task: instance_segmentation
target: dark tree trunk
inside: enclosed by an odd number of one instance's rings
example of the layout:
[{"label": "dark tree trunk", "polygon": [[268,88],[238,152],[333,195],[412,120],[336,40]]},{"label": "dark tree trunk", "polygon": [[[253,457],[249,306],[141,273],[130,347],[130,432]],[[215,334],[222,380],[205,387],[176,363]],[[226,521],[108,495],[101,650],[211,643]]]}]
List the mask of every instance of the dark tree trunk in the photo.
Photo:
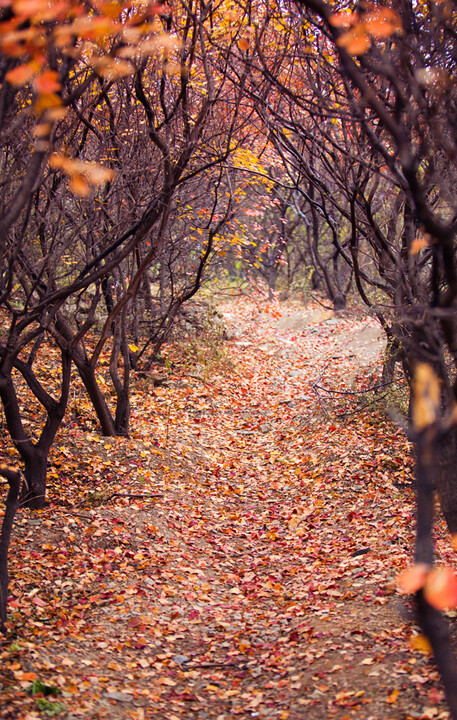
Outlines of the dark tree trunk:
[{"label": "dark tree trunk", "polygon": [[444,437],[440,439],[437,455],[438,460],[436,482],[441,508],[451,535],[457,532],[457,434],[455,428]]},{"label": "dark tree trunk", "polygon": [[[116,393],[115,433],[119,436],[123,436],[127,437],[129,434],[130,412],[130,361],[126,325],[128,305],[123,310],[120,318],[116,319],[116,326],[113,341],[113,348],[110,360],[110,374]],[[119,356],[121,349],[123,357],[123,378],[121,379],[119,374],[118,363]]]},{"label": "dark tree trunk", "polygon": [[269,260],[268,275],[268,281],[269,299],[270,303],[273,300],[276,289],[278,272],[278,264],[275,260],[274,254]]},{"label": "dark tree trunk", "polygon": [[[83,348],[80,344],[74,344],[74,337],[72,329],[62,314],[58,314],[56,321],[56,329],[59,334],[58,341],[61,347],[70,346],[71,350],[72,359],[77,369],[96,414],[101,426],[103,435],[108,436],[116,436],[114,420],[101,390],[97,382],[95,372],[95,368],[89,361]],[[108,310],[113,300],[111,290],[110,283],[107,281],[106,285],[102,284],[106,304]]]},{"label": "dark tree trunk", "polygon": [[[24,482],[21,501],[23,505],[35,509],[42,508],[45,504],[47,458],[58,429],[61,424],[67,405],[69,392],[71,372],[71,356],[66,352],[62,351],[62,374],[60,399],[57,401],[45,390],[36,377],[30,365],[18,359],[9,358],[9,363],[5,363],[5,370],[0,372],[0,397],[2,401],[8,430],[12,441],[24,464]],[[32,392],[45,409],[47,416],[38,441],[34,443],[24,430],[21,418],[21,411],[11,373],[13,367],[20,372]]]},{"label": "dark tree trunk", "polygon": [[101,285],[102,291],[104,297],[106,308],[109,315],[114,307],[114,303],[111,284],[111,279],[108,275],[107,277],[103,278]]},{"label": "dark tree trunk", "polygon": [[21,505],[33,509],[40,509],[45,506],[47,465],[47,455],[36,449],[33,453],[28,454],[27,458],[23,458],[24,464],[24,480],[21,497]]},{"label": "dark tree trunk", "polygon": [[335,312],[336,311],[343,310],[346,306],[346,299],[342,292],[336,292],[332,300]]},{"label": "dark tree trunk", "polygon": [[[440,431],[436,424],[429,426],[418,434],[416,440],[417,465],[416,470],[416,488],[417,496],[415,558],[415,562],[432,566],[434,559],[433,537],[432,533],[433,525],[433,492],[436,479],[436,471],[438,463],[439,441]],[[457,665],[450,641],[449,629],[443,615],[428,603],[421,589],[416,594],[416,604],[418,616],[418,622],[432,647],[435,660],[440,672],[452,718],[457,719]]]},{"label": "dark tree trunk", "polygon": [[5,624],[7,616],[7,606],[9,577],[7,564],[9,548],[15,515],[17,511],[21,484],[21,475],[19,471],[4,465],[0,465],[0,474],[6,478],[9,484],[9,490],[6,501],[5,513],[3,519],[0,537],[0,631],[5,633]]},{"label": "dark tree trunk", "polygon": [[86,361],[74,356],[74,361],[101,426],[102,432],[104,436],[116,436],[115,424],[110,410],[107,404],[103,394],[97,382],[94,368]]}]

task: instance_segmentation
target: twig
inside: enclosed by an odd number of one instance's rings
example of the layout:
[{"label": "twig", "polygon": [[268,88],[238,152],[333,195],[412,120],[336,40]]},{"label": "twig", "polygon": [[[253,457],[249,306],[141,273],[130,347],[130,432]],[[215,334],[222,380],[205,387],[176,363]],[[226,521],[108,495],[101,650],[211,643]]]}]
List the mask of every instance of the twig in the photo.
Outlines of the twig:
[{"label": "twig", "polygon": [[123,497],[135,499],[144,498],[148,499],[158,497],[164,497],[164,494],[154,493],[156,494],[141,493],[143,494],[135,494],[115,492],[104,498],[100,498],[103,502],[107,502],[115,497]]},{"label": "twig", "polygon": [[387,381],[389,382],[382,383],[375,385],[363,390],[353,391],[340,391],[327,388],[316,383],[312,385],[313,388],[317,388],[326,392],[330,394],[349,395],[354,395],[365,394],[378,389],[386,387],[393,384],[396,381]]},{"label": "twig", "polygon": [[311,296],[313,300],[319,304],[319,305],[325,309],[330,311],[334,311],[334,309],[333,307],[329,307],[327,306],[323,303],[312,293],[310,293]]},{"label": "twig", "polygon": [[193,664],[183,663],[183,670],[192,669],[199,669],[214,668],[218,667],[225,668],[233,667],[239,669],[245,669],[249,666],[247,664],[229,663],[224,663],[211,663]]},{"label": "twig", "polygon": [[335,412],[335,417],[338,418],[354,415],[358,413],[375,404],[379,403],[387,397],[387,393],[378,397],[377,397],[371,401],[366,403],[363,405],[353,410],[344,412]]}]

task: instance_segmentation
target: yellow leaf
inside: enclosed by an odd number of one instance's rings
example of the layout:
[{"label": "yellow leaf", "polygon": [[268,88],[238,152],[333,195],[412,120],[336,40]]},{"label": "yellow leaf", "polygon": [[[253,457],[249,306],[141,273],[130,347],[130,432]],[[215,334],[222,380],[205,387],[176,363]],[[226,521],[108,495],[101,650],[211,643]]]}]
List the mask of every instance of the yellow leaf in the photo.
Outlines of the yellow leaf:
[{"label": "yellow leaf", "polygon": [[411,637],[410,644],[414,650],[416,650],[424,654],[428,655],[432,655],[432,649],[430,644],[427,638],[423,635],[416,635]]},{"label": "yellow leaf", "polygon": [[140,349],[134,344],[129,344],[129,349],[134,353],[138,351]]},{"label": "yellow leaf", "polygon": [[35,104],[34,108],[37,115],[54,108],[58,108],[62,105],[62,101],[60,97],[55,93],[40,93]]},{"label": "yellow leaf", "polygon": [[440,382],[431,365],[424,363],[420,363],[416,366],[413,386],[414,392],[413,415],[413,424],[416,430],[421,431],[436,421],[438,415],[440,404]]}]

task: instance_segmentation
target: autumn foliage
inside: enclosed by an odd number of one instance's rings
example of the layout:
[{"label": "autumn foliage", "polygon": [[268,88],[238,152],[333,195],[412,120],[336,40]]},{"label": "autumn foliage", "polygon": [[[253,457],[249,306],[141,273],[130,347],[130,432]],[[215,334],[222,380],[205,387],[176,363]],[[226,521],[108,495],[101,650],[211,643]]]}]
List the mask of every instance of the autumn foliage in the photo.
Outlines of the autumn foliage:
[{"label": "autumn foliage", "polygon": [[[365,443],[372,430],[351,426],[351,414],[368,410],[399,381],[407,396],[391,414],[415,449],[417,502],[413,565],[394,568],[400,591],[414,596],[418,619],[436,658],[452,716],[457,717],[457,672],[442,613],[457,606],[457,580],[446,553],[444,566],[435,566],[435,492],[451,535],[457,533],[457,382],[456,145],[455,132],[456,19],[448,3],[334,3],[318,0],[277,3],[184,2],[3,0],[0,4],[0,394],[11,455],[22,469],[5,464],[0,471],[10,484],[0,551],[1,621],[6,621],[7,553],[21,484],[20,504],[41,511],[62,478],[79,479],[78,461],[61,460],[47,471],[76,392],[85,398],[73,417],[79,440],[89,426],[79,427],[80,415],[91,417],[109,444],[138,432],[140,381],[167,387],[171,358],[168,345],[180,320],[177,338],[190,346],[189,325],[202,330],[210,320],[187,308],[206,281],[251,292],[268,284],[268,305],[254,293],[260,309],[279,325],[282,316],[276,293],[316,293],[330,314],[361,302],[386,339],[386,353],[375,380],[357,388],[336,389],[323,370],[311,387],[327,434],[359,433]],[[334,531],[363,517],[364,510],[338,483],[344,480],[328,462],[326,442],[317,431],[313,441],[322,449],[296,455],[295,443],[315,420],[290,412],[298,401],[308,408],[309,396],[289,396],[295,365],[284,375],[272,359],[262,368],[247,367],[248,380],[230,375],[230,390],[220,395],[227,415],[234,402],[238,411],[228,439],[219,427],[204,429],[211,393],[202,403],[180,386],[165,399],[167,412],[148,419],[139,458],[161,452],[162,496],[173,503],[167,484],[176,471],[165,465],[169,433],[191,401],[200,407],[192,437],[205,461],[205,481],[215,494],[210,514],[217,527],[215,536],[204,532],[204,517],[192,518],[188,529],[218,551],[211,558],[239,552],[244,568],[227,570],[231,596],[247,602],[296,603],[296,596],[318,607],[324,596],[345,603],[350,593],[318,570],[326,548],[311,551],[328,503],[320,461],[334,480],[331,492],[354,504],[343,522],[333,504]],[[301,558],[308,596],[295,584],[293,598],[284,589],[288,567],[259,582],[250,552],[280,545]],[[39,615],[54,607],[60,620],[54,632],[85,619],[73,605],[66,615],[61,596],[42,598],[41,589],[15,587],[14,610],[28,597]],[[285,347],[278,348],[271,327],[255,339],[288,362],[288,345],[302,348],[293,363],[313,363],[312,336],[281,337]],[[86,552],[91,583],[117,567],[123,548],[110,554]],[[129,557],[138,573],[160,558],[145,548],[158,527],[148,521],[140,550]],[[237,508],[246,496],[262,502],[265,491],[282,510],[266,512],[266,527],[256,526],[256,509]],[[337,413],[337,424],[328,423],[328,402],[340,394],[345,400],[367,396],[367,403]],[[340,689],[335,693],[335,706],[361,710],[364,691]],[[276,392],[263,378],[275,369],[283,397],[272,407],[263,405],[263,394]],[[174,605],[170,625],[180,616],[180,606],[168,599],[181,591],[164,583],[160,606]],[[109,590],[82,597],[84,610],[111,597]],[[255,656],[255,643],[237,636],[237,654]],[[217,540],[219,533],[235,536],[239,520],[243,541],[237,546]],[[361,502],[369,504],[380,490],[360,484]],[[241,442],[234,428],[256,437],[255,453]],[[292,626],[286,640],[294,647],[305,628]],[[205,615],[196,600],[187,618],[195,623]],[[333,354],[329,362],[336,384],[344,379]],[[263,704],[260,692],[247,704],[250,714]],[[233,507],[221,526],[223,500],[226,495]],[[304,507],[296,487],[310,490],[310,504]],[[396,705],[399,689],[393,687],[385,702]],[[21,683],[39,679],[16,668]],[[286,428],[269,437],[278,417]],[[86,441],[104,442],[93,427]],[[315,467],[303,481],[300,463]],[[166,674],[164,687],[175,688],[176,678]],[[134,620],[129,626],[145,632],[146,622]],[[307,563],[302,538],[306,538],[312,560]],[[321,683],[315,691],[325,695],[331,686]],[[240,471],[238,453],[250,458]],[[285,620],[302,612],[294,604]],[[379,565],[389,562],[378,546]],[[310,486],[323,482],[319,498]],[[282,484],[276,462],[289,479]],[[194,591],[183,582],[187,602]],[[142,495],[136,484],[126,495]],[[208,575],[202,593],[212,591]],[[377,449],[370,448],[378,472]],[[110,458],[101,461],[109,476]],[[38,684],[31,692],[46,697]]]}]

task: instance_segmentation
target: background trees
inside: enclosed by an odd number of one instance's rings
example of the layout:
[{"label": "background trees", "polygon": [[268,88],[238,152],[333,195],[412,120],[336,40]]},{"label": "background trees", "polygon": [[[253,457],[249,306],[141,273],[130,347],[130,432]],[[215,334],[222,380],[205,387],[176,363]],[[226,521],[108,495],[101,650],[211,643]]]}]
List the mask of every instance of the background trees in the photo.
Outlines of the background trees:
[{"label": "background trees", "polygon": [[[69,391],[71,362],[77,367],[105,434],[127,434],[129,426],[129,383],[132,341],[137,341],[139,325],[149,324],[151,338],[156,327],[155,347],[162,342],[179,306],[197,288],[217,235],[230,215],[231,180],[223,164],[241,140],[237,138],[247,119],[239,114],[241,90],[237,93],[227,86],[223,58],[212,57],[207,38],[211,31],[210,9],[203,3],[171,9],[161,5],[112,6],[101,1],[85,11],[77,4],[67,3],[48,11],[47,2],[32,5],[17,3],[4,9],[1,27],[4,54],[2,96],[2,154],[1,281],[2,321],[0,390],[9,433],[24,463],[30,505],[39,506],[44,502],[47,455],[65,411]],[[33,397],[46,411],[46,421],[36,438],[25,429],[16,390],[19,374]],[[97,365],[107,349],[116,407],[107,401],[98,381]],[[35,372],[37,356],[43,352],[60,352],[62,369],[43,379]],[[202,233],[197,249],[192,234]],[[156,273],[159,293],[152,293]],[[200,189],[212,187],[203,197]]]},{"label": "background trees", "polygon": [[[332,206],[346,222],[348,242],[339,243],[339,252],[351,268],[360,297],[378,316],[390,338],[392,350],[401,360],[414,392],[412,439],[416,441],[418,496],[415,564],[425,564],[424,578],[408,588],[417,592],[418,617],[432,644],[442,674],[452,715],[457,717],[456,674],[442,619],[435,609],[444,606],[433,597],[432,585],[436,575],[427,573],[433,562],[432,520],[433,516],[433,487],[436,483],[450,532],[455,532],[456,482],[455,469],[456,332],[455,199],[449,191],[449,181],[454,175],[454,89],[448,73],[452,72],[455,54],[454,25],[450,8],[443,5],[414,6],[409,3],[396,3],[389,7],[364,6],[356,9],[341,4],[338,15],[330,4],[315,0],[299,3],[305,10],[296,31],[310,39],[311,61],[303,53],[298,57],[303,74],[315,65],[317,82],[310,81],[304,101],[296,98],[292,86],[280,80],[260,54],[259,72],[282,96],[271,114],[269,102],[264,109],[280,127],[280,141],[301,171],[309,177],[308,156],[296,149],[296,137],[311,140],[305,129],[317,107],[320,138],[319,161],[334,172],[332,184],[339,194],[332,196]],[[293,97],[292,109],[300,108],[298,121],[289,108],[285,114],[281,103]],[[334,111],[344,106],[344,114],[339,120]],[[339,131],[329,130],[329,118]],[[292,124],[293,144],[288,138]]]}]

